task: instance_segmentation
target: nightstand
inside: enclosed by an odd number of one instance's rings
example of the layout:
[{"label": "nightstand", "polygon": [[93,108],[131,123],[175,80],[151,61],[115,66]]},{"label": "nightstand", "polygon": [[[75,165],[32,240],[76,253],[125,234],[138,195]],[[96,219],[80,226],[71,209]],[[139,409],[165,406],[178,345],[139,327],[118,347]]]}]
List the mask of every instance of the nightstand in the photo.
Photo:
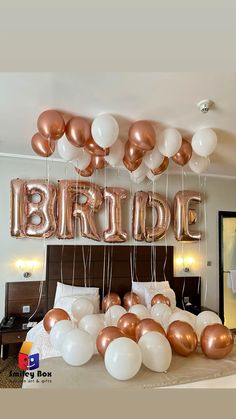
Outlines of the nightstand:
[{"label": "nightstand", "polygon": [[[8,357],[10,345],[13,345],[24,342],[26,337],[27,333],[31,328],[27,328],[26,326],[28,322],[26,319],[22,318],[16,318],[12,327],[8,329],[4,328],[0,329],[0,347],[3,346],[3,352],[2,359],[4,360]],[[39,321],[42,319],[33,319],[33,321]]]}]

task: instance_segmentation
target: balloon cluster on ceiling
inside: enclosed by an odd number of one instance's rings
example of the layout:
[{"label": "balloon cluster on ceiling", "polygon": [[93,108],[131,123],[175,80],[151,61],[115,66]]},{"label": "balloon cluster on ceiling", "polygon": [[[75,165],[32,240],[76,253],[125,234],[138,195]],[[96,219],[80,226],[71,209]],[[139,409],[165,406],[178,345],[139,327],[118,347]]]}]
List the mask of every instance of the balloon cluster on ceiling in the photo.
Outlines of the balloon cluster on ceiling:
[{"label": "balloon cluster on ceiling", "polygon": [[[172,363],[172,351],[185,358],[195,353],[199,344],[204,355],[212,360],[222,359],[232,352],[234,345],[234,335],[226,326],[222,325],[222,321],[216,313],[209,311],[203,311],[196,317],[184,310],[174,311],[170,298],[161,293],[155,294],[151,300],[151,305],[149,309],[141,303],[140,297],[132,292],[128,292],[124,295],[121,307],[121,297],[112,291],[102,299],[102,310],[105,314],[94,314],[94,307],[92,301],[85,297],[75,297],[71,307],[71,316],[62,308],[57,307],[50,310],[46,313],[43,322],[44,329],[49,334],[49,338],[52,348],[58,351],[65,362],[72,366],[80,366],[86,364],[95,354],[99,354],[104,361],[107,372],[114,378],[118,380],[128,380],[134,377],[139,371],[142,364],[151,371],[158,373],[167,372]],[[197,356],[202,356],[199,350]]]},{"label": "balloon cluster on ceiling", "polygon": [[115,118],[109,114],[103,114],[98,116],[93,120],[92,125],[85,118],[76,116],[71,118],[66,124],[61,113],[54,110],[47,110],[40,115],[37,122],[38,131],[32,138],[31,144],[35,153],[42,157],[49,157],[54,153],[56,146],[60,157],[64,160],[72,163],[79,174],[84,177],[89,177],[98,169],[102,169],[109,165],[113,167],[122,166],[131,173],[131,178],[135,183],[140,183],[147,177],[154,182],[168,167],[170,158],[178,165],[183,167],[188,163],[192,171],[198,174],[205,172],[210,164],[209,155],[213,153],[217,144],[217,137],[214,131],[209,128],[201,128],[193,135],[192,144],[182,137],[178,130],[174,128],[166,128],[158,136],[151,122],[144,120],[136,121],[130,126],[126,143],[119,139],[119,126]]}]

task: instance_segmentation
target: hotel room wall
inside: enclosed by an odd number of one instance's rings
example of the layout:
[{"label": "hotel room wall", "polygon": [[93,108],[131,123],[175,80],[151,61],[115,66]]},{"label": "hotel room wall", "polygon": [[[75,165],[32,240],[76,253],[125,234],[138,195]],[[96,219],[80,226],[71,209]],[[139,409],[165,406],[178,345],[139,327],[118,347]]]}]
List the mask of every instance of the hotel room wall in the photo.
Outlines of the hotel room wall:
[{"label": "hotel room wall", "polygon": [[[158,245],[174,245],[175,258],[193,256],[194,261],[189,273],[184,273],[181,265],[175,264],[175,276],[182,276],[200,275],[202,279],[202,303],[213,309],[218,311],[218,210],[236,211],[236,180],[211,177],[207,177],[205,182],[204,177],[195,175],[183,175],[184,189],[191,189],[206,194],[206,208],[207,231],[205,231],[204,210],[204,204],[199,205],[199,222],[194,228],[200,229],[203,233],[203,238],[199,243],[187,244],[178,243],[174,238],[173,229],[173,198],[177,191],[181,190],[182,180],[181,169],[179,169],[180,175],[164,175],[153,185],[149,180],[139,186],[130,182],[128,173],[122,170],[114,170],[107,169],[106,172],[98,172],[93,176],[92,181],[102,186],[106,182],[108,186],[120,186],[128,189],[129,196],[138,190],[153,190],[165,196],[167,194],[172,213],[172,222],[166,238],[159,241]],[[55,182],[59,179],[76,179],[76,174],[72,166],[57,162],[52,162],[47,165],[45,161],[13,158],[0,158],[0,200],[1,204],[0,243],[0,264],[1,268],[0,291],[0,319],[4,314],[5,283],[11,281],[24,280],[23,275],[15,268],[16,259],[35,259],[40,262],[40,266],[34,271],[30,280],[39,280],[44,279],[43,265],[45,246],[44,240],[34,239],[18,239],[10,237],[10,182],[12,178],[33,179],[42,179],[47,177],[47,171],[51,181]],[[128,230],[129,239],[126,244],[139,244],[131,238],[131,217],[132,201],[129,197],[123,207],[123,226]],[[88,244],[92,241],[79,237],[73,240],[60,240],[52,238],[45,241],[49,244]],[[107,219],[103,206],[97,217],[97,222],[101,233],[107,224]],[[207,266],[207,260],[211,262],[211,266]]]}]

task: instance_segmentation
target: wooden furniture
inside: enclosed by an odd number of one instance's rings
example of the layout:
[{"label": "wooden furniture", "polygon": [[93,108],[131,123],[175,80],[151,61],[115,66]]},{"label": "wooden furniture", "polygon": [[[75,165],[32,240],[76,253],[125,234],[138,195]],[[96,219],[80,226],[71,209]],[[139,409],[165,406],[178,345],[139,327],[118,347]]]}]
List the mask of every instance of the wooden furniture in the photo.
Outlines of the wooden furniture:
[{"label": "wooden furniture", "polygon": [[[25,281],[23,282],[12,282],[6,283],[5,296],[5,316],[15,316],[21,318],[29,318],[34,312],[37,306],[39,298],[39,293],[40,281]],[[37,317],[43,317],[46,311],[47,302],[46,299],[46,282],[43,287],[42,298],[39,307],[37,311]],[[23,306],[29,306],[30,308],[29,313],[23,313]]]},{"label": "wooden furniture", "polygon": [[[25,318],[20,317],[15,319],[15,321],[13,325],[10,329],[0,329],[0,347],[3,346],[3,352],[2,359],[4,360],[8,357],[10,348],[12,354],[15,354],[19,352],[21,344],[25,340],[27,332],[31,329],[26,327],[28,322],[24,319]],[[34,321],[40,320],[42,319],[34,319]]]}]

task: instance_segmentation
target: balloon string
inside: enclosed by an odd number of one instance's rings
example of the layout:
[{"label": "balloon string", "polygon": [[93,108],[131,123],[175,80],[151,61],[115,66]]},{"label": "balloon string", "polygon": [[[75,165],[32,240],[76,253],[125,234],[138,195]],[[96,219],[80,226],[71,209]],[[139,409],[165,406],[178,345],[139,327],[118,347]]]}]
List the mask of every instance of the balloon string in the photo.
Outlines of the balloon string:
[{"label": "balloon string", "polygon": [[[207,261],[208,257],[208,245],[207,226],[207,213],[206,194],[206,176],[204,176],[204,190],[203,194],[204,198],[204,221],[205,239],[205,261]],[[207,263],[205,263],[205,285],[204,302],[204,306],[206,306],[206,302],[208,290],[208,286],[207,269]]]},{"label": "balloon string", "polygon": [[[184,170],[182,166],[181,171],[181,186],[182,200],[183,202],[184,194]],[[184,272],[184,267],[185,263],[184,262],[184,245],[182,240],[181,242],[181,253],[182,265],[182,269]],[[182,303],[183,305],[183,302]]]},{"label": "balloon string", "polygon": [[[28,319],[28,323],[33,318],[38,311],[42,298],[43,290],[43,286],[45,282],[46,265],[47,255],[46,237],[44,233],[43,240],[43,258],[42,273],[41,280],[39,284],[39,296],[38,300],[37,305],[34,311]],[[49,191],[49,181],[50,171],[48,161],[46,157],[46,180],[48,189]]]},{"label": "balloon string", "polygon": [[[168,280],[166,279],[166,275],[165,272],[167,261],[167,238],[165,233],[165,239],[164,237],[165,243],[165,258],[163,268],[163,273],[164,281]],[[167,167],[166,174],[166,185],[165,198],[167,203],[168,198],[169,182],[169,175],[168,177],[169,173],[168,169]]]},{"label": "balloon string", "polygon": [[[74,219],[74,241],[73,258],[73,262],[72,281],[72,294],[74,294],[74,290],[75,290],[74,286],[75,280],[75,276],[76,258],[76,246],[78,231],[78,219],[76,216]],[[77,170],[76,171],[76,181],[75,200],[77,204],[78,191],[78,188],[79,174]]]},{"label": "balloon string", "polygon": [[[63,241],[61,253],[60,270],[61,283],[64,285],[63,270],[63,264],[64,250],[65,244],[64,246],[64,241]],[[67,162],[65,165],[65,178],[67,181],[68,167]],[[64,293],[64,288],[62,285],[62,297]]]}]

